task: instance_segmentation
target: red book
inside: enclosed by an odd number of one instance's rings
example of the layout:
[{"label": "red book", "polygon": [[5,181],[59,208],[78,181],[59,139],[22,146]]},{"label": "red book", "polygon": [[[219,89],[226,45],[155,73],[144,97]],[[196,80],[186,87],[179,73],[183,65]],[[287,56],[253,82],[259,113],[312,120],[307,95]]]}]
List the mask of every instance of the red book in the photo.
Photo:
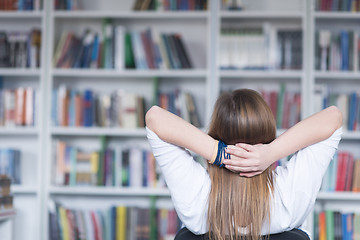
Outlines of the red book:
[{"label": "red book", "polygon": [[25,124],[25,92],[24,88],[19,88],[15,90],[15,124],[19,126],[21,126]]},{"label": "red book", "polygon": [[75,126],[80,127],[78,126],[82,126],[82,116],[83,104],[82,106],[83,101],[82,96],[80,94],[76,94],[75,99]]},{"label": "red book", "polygon": [[344,191],[345,189],[345,184],[347,165],[348,153],[344,152],[339,152],[338,157],[338,163],[336,187],[336,191]]},{"label": "red book", "polygon": [[284,108],[283,119],[282,124],[282,128],[285,129],[289,128],[289,122],[290,108],[292,103],[293,105],[293,94],[292,94],[288,92],[285,93]]},{"label": "red book", "polygon": [[142,44],[143,44],[145,53],[146,61],[150,69],[155,69],[154,59],[152,55],[152,50],[151,41],[147,35],[147,33],[145,32],[141,32],[141,36]]},{"label": "red book", "polygon": [[58,60],[59,61],[55,63],[57,68],[62,67],[63,63],[65,60],[65,58],[68,53],[70,47],[72,36],[73,38],[73,33],[68,33],[68,34],[65,41],[63,48],[61,50],[61,54]]},{"label": "red book", "polygon": [[93,227],[94,231],[94,234],[95,240],[100,240],[99,233],[98,225],[96,217],[95,212],[91,211],[90,213]]},{"label": "red book", "polygon": [[347,165],[346,174],[345,191],[351,191],[352,189],[353,178],[354,166],[354,158],[352,154],[349,154]]},{"label": "red book", "polygon": [[275,92],[271,92],[270,95],[270,107],[272,111],[275,118],[276,120],[277,112],[277,107],[278,97],[278,93],[274,91]]}]

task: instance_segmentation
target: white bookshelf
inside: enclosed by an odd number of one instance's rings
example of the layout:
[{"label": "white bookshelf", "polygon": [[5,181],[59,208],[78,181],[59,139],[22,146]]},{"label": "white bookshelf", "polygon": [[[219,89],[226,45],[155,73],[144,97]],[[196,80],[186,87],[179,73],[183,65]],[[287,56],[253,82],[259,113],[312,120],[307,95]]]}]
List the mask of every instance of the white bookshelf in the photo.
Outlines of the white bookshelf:
[{"label": "white bookshelf", "polygon": [[3,80],[3,88],[14,89],[20,87],[33,87],[37,92],[39,101],[36,105],[36,125],[33,127],[0,127],[0,147],[19,149],[21,153],[21,184],[11,186],[11,193],[14,198],[14,210],[6,210],[7,214],[0,210],[0,239],[41,239],[42,223],[42,191],[43,151],[44,147],[43,140],[44,135],[43,122],[43,103],[46,77],[45,76],[45,64],[44,59],[46,48],[46,15],[45,11],[0,11],[0,31],[11,32],[29,32],[34,28],[40,29],[42,33],[41,42],[41,59],[40,68],[0,68],[0,75]]},{"label": "white bookshelf", "polygon": [[[98,187],[60,187],[52,185],[52,166],[54,158],[53,143],[59,139],[69,139],[73,142],[93,145],[99,141],[99,136],[108,136],[114,144],[134,143],[146,146],[146,129],[132,129],[87,127],[51,127],[51,93],[53,88],[63,83],[75,88],[84,88],[88,86],[108,92],[112,89],[123,87],[144,95],[148,103],[152,93],[152,80],[156,77],[160,79],[160,86],[167,90],[176,87],[187,89],[197,94],[202,99],[197,105],[201,112],[201,117],[206,128],[215,101],[221,90],[245,87],[257,89],[261,87],[276,89],[281,82],[302,93],[302,118],[312,114],[313,90],[316,83],[321,82],[335,83],[344,80],[344,87],[360,86],[360,72],[327,72],[315,71],[313,67],[314,57],[314,33],[320,21],[323,26],[325,21],[333,22],[340,21],[341,25],[348,21],[355,22],[360,18],[360,13],[345,13],[318,12],[313,9],[313,1],[293,0],[289,1],[275,0],[270,4],[267,0],[246,1],[250,4],[244,11],[223,11],[218,5],[220,1],[209,0],[209,11],[181,12],[131,12],[132,0],[121,1],[111,0],[107,1],[85,0],[81,1],[83,10],[75,11],[61,11],[53,9],[52,1],[46,1],[44,12],[8,12],[0,11],[0,22],[10,23],[11,27],[22,29],[34,25],[42,28],[42,64],[40,69],[0,69],[0,74],[8,84],[35,84],[41,91],[41,99],[38,116],[39,120],[36,128],[0,128],[0,145],[11,146],[20,143],[24,146],[23,152],[30,156],[23,170],[25,177],[31,183],[12,187],[12,192],[16,197],[15,208],[20,208],[22,221],[15,220],[15,239],[48,239],[48,223],[47,200],[56,199],[67,205],[71,205],[72,200],[90,206],[98,204],[100,199],[135,201],[139,198],[148,198],[152,196],[162,197],[171,202],[169,191],[165,189]],[[70,29],[81,34],[84,28],[93,26],[95,30],[101,29],[101,20],[105,18],[112,18],[117,25],[123,24],[130,29],[143,29],[147,26],[156,27],[165,31],[181,32],[190,43],[190,51],[195,57],[195,68],[187,70],[150,70],[144,71],[132,70],[80,69],[57,69],[52,67],[53,52],[62,31]],[[220,28],[225,24],[232,21],[238,24],[261,26],[265,21],[287,27],[301,29],[303,33],[303,62],[301,70],[246,71],[242,70],[220,70],[218,66]],[[328,201],[340,208],[348,203],[360,200],[359,193],[326,193],[320,192],[317,198],[318,205],[326,206]],[[344,145],[351,141],[351,147],[360,142],[360,132],[343,132]],[[31,172],[36,172],[36,176],[31,180]],[[276,134],[281,135],[285,130],[280,129]]]},{"label": "white bookshelf", "polygon": [[[314,2],[310,1],[309,8],[310,17],[309,26],[310,33],[309,46],[310,53],[309,86],[310,93],[314,93],[315,85],[318,84],[324,84],[328,85],[330,90],[334,92],[345,93],[349,93],[360,87],[360,75],[358,71],[322,71],[315,69],[315,46],[316,42],[315,35],[316,31],[320,29],[326,29],[337,32],[341,29],[359,31],[357,23],[360,18],[359,12],[341,12],[343,11],[333,12],[317,11],[314,6]],[[352,192],[320,192],[317,197],[317,203],[315,207],[318,211],[329,209],[342,212],[360,212],[358,202],[360,199],[360,194]],[[360,157],[358,147],[360,143],[360,132],[352,132],[343,128],[343,132],[342,139],[339,146],[339,150],[352,152],[356,160]],[[314,101],[313,96],[311,96],[311,102]]]}]

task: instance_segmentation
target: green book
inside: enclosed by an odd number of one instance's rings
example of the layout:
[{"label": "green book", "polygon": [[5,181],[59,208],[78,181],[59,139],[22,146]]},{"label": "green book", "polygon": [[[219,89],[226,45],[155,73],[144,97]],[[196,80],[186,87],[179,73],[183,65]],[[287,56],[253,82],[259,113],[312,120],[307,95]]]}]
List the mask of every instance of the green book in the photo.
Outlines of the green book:
[{"label": "green book", "polygon": [[125,36],[125,67],[129,69],[134,69],[135,67],[135,63],[133,49],[131,37],[131,35],[130,33],[126,33]]},{"label": "green book", "polygon": [[101,148],[99,152],[99,162],[97,178],[97,185],[99,186],[103,186],[104,184],[104,162],[106,147],[106,138],[105,136],[101,136],[100,139],[101,144]]},{"label": "green book", "polygon": [[354,223],[353,225],[354,227],[354,232],[353,239],[356,240],[360,240],[360,213],[355,213],[354,216],[354,221],[353,219]]},{"label": "green book", "polygon": [[314,219],[313,224],[313,233],[314,233],[313,235],[314,239],[318,239],[319,237],[319,215],[318,213],[314,211],[313,218]]},{"label": "green book", "polygon": [[326,239],[329,240],[335,240],[335,233],[334,226],[335,228],[334,221],[334,212],[331,210],[327,210],[325,211],[326,219]]},{"label": "green book", "polygon": [[153,78],[153,96],[152,105],[159,105],[158,99],[159,97],[159,78]]},{"label": "green book", "polygon": [[70,152],[70,167],[69,184],[71,186],[75,186],[76,184],[76,180],[77,170],[76,172],[77,164],[77,149],[75,147],[71,147]]},{"label": "green book", "polygon": [[156,198],[155,196],[151,196],[150,199],[151,204],[150,209],[150,236],[149,240],[157,240],[157,219],[156,214],[157,216],[156,203]]},{"label": "green book", "polygon": [[102,55],[101,58],[101,66],[108,69],[113,68],[113,56],[112,58],[113,52],[112,46],[113,36],[113,28],[111,19],[104,19],[103,22],[102,26],[103,36]]},{"label": "green book", "polygon": [[282,123],[284,111],[284,107],[285,93],[285,85],[283,82],[280,87],[280,90],[278,96],[277,114],[277,120],[276,118],[277,124],[277,128],[282,128]]}]

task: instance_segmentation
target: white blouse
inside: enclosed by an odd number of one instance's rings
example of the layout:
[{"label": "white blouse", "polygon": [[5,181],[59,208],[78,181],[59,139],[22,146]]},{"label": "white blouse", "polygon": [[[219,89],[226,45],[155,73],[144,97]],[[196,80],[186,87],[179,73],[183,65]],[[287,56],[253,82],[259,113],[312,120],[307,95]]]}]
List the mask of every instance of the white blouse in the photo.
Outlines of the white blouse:
[{"label": "white blouse", "polygon": [[[285,166],[278,166],[275,170],[275,182],[271,205],[270,223],[264,222],[262,229],[262,235],[276,233],[298,228],[302,228],[307,217],[311,212],[315,204],[316,197],[319,191],[324,174],[338,147],[342,132],[342,127],[334,132],[332,136],[325,140],[307,147],[295,153]],[[205,234],[208,230],[207,224],[208,196],[210,191],[211,183],[208,173],[199,163],[195,161],[190,153],[185,149],[161,140],[154,132],[147,128],[147,137],[157,162],[161,169],[172,198],[173,203],[179,217],[183,224],[192,232],[196,234]]]}]

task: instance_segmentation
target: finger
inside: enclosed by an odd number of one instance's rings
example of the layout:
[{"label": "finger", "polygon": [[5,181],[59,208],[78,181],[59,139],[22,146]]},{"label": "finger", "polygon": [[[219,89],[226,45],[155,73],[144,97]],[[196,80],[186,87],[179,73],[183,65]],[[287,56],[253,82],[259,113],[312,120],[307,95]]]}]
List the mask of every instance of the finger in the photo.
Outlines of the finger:
[{"label": "finger", "polygon": [[234,146],[239,147],[249,152],[251,152],[255,150],[255,147],[252,145],[243,143],[239,143]]},{"label": "finger", "polygon": [[253,177],[262,173],[261,171],[257,171],[255,172],[246,172],[248,173],[241,172],[239,175],[243,177]]},{"label": "finger", "polygon": [[241,148],[237,147],[233,147],[229,148],[226,148],[225,151],[227,153],[235,156],[241,158],[250,158],[251,156],[251,154],[247,151]]},{"label": "finger", "polygon": [[222,162],[226,165],[234,166],[239,167],[256,167],[256,166],[253,161],[246,159],[244,159],[236,157],[232,157],[229,161],[229,159],[227,159]]},{"label": "finger", "polygon": [[254,172],[258,170],[253,169],[255,168],[247,167],[241,167],[229,165],[225,165],[226,168],[232,171],[237,172],[245,172],[243,173]]}]

